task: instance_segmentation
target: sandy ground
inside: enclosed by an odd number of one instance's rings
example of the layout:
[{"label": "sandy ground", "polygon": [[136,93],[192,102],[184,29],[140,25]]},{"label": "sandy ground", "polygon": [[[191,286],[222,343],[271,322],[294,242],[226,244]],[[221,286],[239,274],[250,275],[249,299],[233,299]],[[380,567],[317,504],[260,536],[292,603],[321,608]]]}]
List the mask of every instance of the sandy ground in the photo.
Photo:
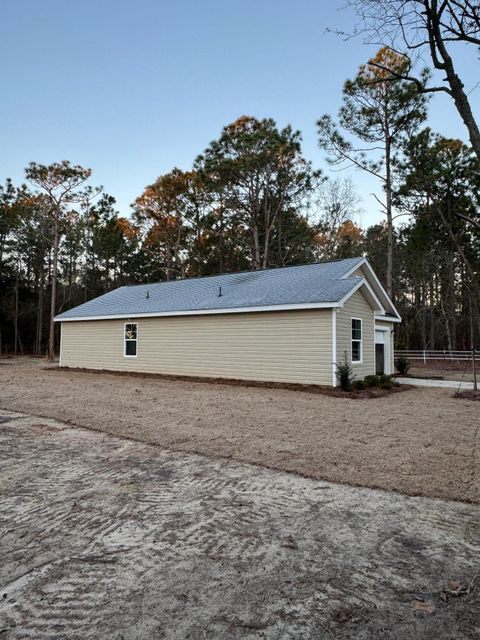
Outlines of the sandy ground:
[{"label": "sandy ground", "polygon": [[88,640],[211,639],[315,640],[338,639],[441,640],[478,638],[480,634],[480,507],[331,484],[237,462],[166,451],[161,448],[47,420],[0,411],[0,586],[0,637],[5,640],[62,638]]},{"label": "sandy ground", "polygon": [[169,449],[225,457],[335,482],[397,491],[408,495],[422,495],[467,501],[480,502],[479,446],[480,414],[478,402],[452,398],[452,390],[419,388],[379,399],[351,400],[288,390],[254,388],[112,375],[62,371],[57,368],[45,369],[45,362],[25,360],[2,360],[0,366],[0,407],[66,421],[81,426],[160,445]]}]

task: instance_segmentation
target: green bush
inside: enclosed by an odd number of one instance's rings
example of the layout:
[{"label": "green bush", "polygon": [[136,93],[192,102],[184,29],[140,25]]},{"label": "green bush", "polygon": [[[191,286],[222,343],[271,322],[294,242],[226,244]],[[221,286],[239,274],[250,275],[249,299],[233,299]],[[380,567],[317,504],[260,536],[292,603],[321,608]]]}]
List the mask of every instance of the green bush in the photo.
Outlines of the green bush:
[{"label": "green bush", "polygon": [[349,391],[351,390],[354,377],[352,368],[350,362],[348,358],[347,352],[345,352],[344,357],[342,362],[336,366],[336,375],[340,388],[345,391]]},{"label": "green bush", "polygon": [[404,355],[400,355],[396,360],[395,365],[396,367],[398,372],[402,375],[403,375],[407,374],[410,368],[411,364],[407,357]]},{"label": "green bush", "polygon": [[379,388],[390,389],[397,384],[394,379],[394,375],[388,375],[384,374],[380,375],[371,374],[366,376],[363,380],[364,388],[379,387]]},{"label": "green bush", "polygon": [[382,388],[390,389],[395,386],[399,385],[398,384],[395,379],[395,375],[394,374],[388,375],[384,374],[380,376],[379,377],[379,386]]},{"label": "green bush", "polygon": [[386,389],[391,389],[394,385],[394,381],[392,376],[383,374],[379,376],[378,377],[378,387]]},{"label": "green bush", "polygon": [[352,389],[355,390],[364,390],[366,387],[364,380],[355,380],[352,384]]},{"label": "green bush", "polygon": [[376,374],[366,375],[363,381],[365,384],[366,388],[370,387],[374,387],[378,386],[379,382],[379,378]]}]

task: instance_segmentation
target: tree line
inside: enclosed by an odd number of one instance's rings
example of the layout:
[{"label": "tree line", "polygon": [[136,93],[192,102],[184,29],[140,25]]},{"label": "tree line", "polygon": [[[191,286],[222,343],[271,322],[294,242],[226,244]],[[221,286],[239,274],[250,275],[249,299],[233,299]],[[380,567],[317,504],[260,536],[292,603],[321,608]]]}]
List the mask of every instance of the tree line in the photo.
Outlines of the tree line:
[{"label": "tree line", "polygon": [[[480,263],[479,166],[480,148],[475,148],[475,132],[462,101],[447,87],[469,132],[471,145],[445,137],[426,126],[429,99],[435,92],[427,68],[414,75],[408,52],[400,53],[391,45],[383,47],[344,84],[342,105],[336,117],[325,113],[317,122],[318,140],[330,163],[338,168],[353,167],[373,175],[379,183],[375,196],[385,217],[377,224],[363,229],[360,223],[361,203],[351,179],[328,177],[303,156],[300,132],[289,126],[282,128],[272,119],[243,116],[225,127],[185,172],[177,167],[160,176],[135,199],[127,216],[118,213],[114,197],[92,184],[91,170],[65,161],[48,165],[33,162],[25,169],[25,184],[15,185],[8,178],[0,188],[0,350],[53,355],[56,341],[52,316],[121,285],[275,267],[365,255],[391,295],[404,320],[395,337],[402,348],[467,349],[480,341]],[[374,7],[395,9],[395,2],[353,2],[366,28],[380,30]],[[465,32],[464,42],[471,43],[474,23],[461,20],[451,27]],[[437,24],[432,18],[419,25],[426,33]],[[442,3],[458,13],[463,5]],[[443,38],[449,43],[453,36],[446,31]],[[435,9],[435,2],[419,3]]]}]

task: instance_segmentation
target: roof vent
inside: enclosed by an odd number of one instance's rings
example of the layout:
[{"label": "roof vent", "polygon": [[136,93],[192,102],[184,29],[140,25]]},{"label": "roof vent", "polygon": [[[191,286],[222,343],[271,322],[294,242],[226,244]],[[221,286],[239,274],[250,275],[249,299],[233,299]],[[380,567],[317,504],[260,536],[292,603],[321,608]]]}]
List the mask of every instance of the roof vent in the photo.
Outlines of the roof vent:
[{"label": "roof vent", "polygon": [[150,290],[147,290],[145,298],[148,299],[150,298],[149,291]]},{"label": "roof vent", "polygon": [[223,293],[222,295],[222,288],[223,287],[219,286],[219,290],[218,297],[222,297]]}]

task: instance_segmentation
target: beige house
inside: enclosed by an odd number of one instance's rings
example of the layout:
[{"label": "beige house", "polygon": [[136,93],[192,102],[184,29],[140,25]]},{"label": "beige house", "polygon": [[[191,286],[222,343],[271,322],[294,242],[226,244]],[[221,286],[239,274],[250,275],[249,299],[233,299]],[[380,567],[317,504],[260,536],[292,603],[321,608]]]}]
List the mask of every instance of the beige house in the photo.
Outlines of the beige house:
[{"label": "beige house", "polygon": [[393,373],[393,326],[402,320],[366,259],[354,258],[344,260],[143,285],[122,287],[55,317],[61,324],[60,366],[190,376],[327,385],[336,386],[336,367],[346,353],[357,379],[376,372]]}]

